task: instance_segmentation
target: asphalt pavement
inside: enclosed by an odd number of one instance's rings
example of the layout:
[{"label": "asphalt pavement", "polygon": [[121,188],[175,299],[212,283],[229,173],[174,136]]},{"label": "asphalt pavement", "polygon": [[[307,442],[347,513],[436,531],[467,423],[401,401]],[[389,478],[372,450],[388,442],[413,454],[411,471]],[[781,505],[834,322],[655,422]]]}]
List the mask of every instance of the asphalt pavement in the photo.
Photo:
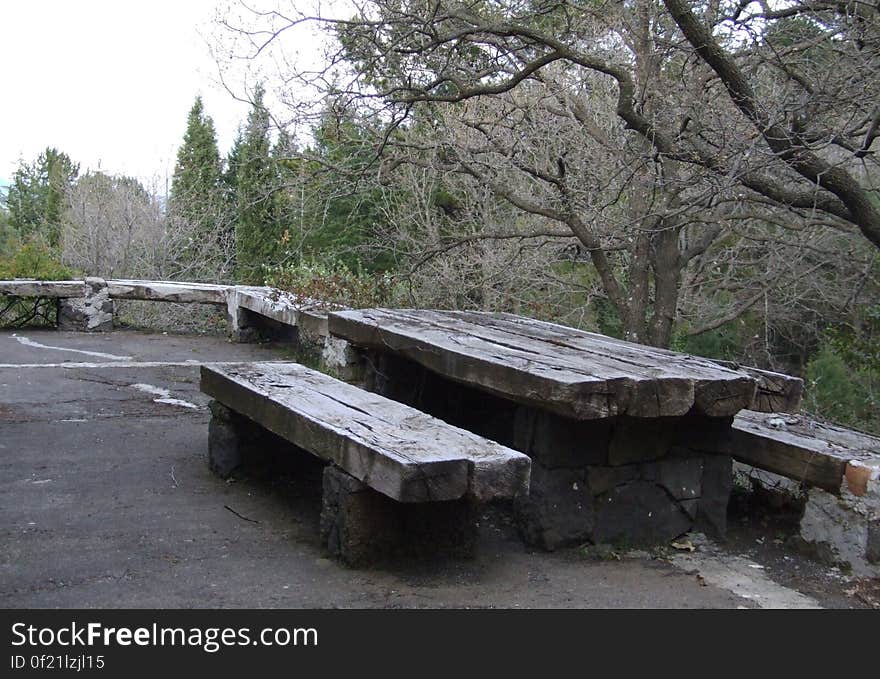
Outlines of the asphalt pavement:
[{"label": "asphalt pavement", "polygon": [[479,552],[473,560],[396,561],[360,571],[347,568],[326,556],[319,542],[320,468],[307,463],[278,467],[277,473],[227,482],[212,476],[207,467],[208,399],[198,391],[198,365],[203,362],[282,359],[286,356],[270,345],[228,343],[224,338],[118,332],[98,334],[23,330],[0,332],[0,607],[197,608],[413,607],[542,608],[596,607],[613,608],[720,608],[816,605],[813,599],[774,582],[747,560],[741,567],[715,553],[711,563],[691,555],[686,563],[642,553],[597,556],[575,548],[552,553],[528,551],[499,512],[488,512],[481,523]]}]

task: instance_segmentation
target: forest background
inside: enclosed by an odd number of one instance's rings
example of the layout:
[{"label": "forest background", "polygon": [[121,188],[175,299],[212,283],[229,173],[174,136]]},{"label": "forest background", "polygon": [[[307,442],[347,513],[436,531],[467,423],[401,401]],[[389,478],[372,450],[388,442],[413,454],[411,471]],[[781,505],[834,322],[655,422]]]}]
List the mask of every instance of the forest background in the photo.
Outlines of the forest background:
[{"label": "forest background", "polygon": [[[84,170],[61,149],[51,148],[20,164],[0,203],[0,277],[66,278],[84,276],[262,284],[353,307],[384,306],[508,311],[658,346],[799,375],[807,379],[806,409],[823,418],[880,434],[880,166],[880,5],[865,1],[510,0],[503,2],[369,0],[322,10],[302,4],[220,15],[213,38],[219,65],[233,58],[254,67],[232,92],[251,106],[230,149],[219,149],[211,114],[195,96],[169,186],[148,186],[134,178]],[[175,330],[216,330],[221,321],[210,313],[162,314],[132,303],[126,310],[129,323]],[[322,52],[312,60],[291,59],[291,46],[307,30],[322,37]]]}]

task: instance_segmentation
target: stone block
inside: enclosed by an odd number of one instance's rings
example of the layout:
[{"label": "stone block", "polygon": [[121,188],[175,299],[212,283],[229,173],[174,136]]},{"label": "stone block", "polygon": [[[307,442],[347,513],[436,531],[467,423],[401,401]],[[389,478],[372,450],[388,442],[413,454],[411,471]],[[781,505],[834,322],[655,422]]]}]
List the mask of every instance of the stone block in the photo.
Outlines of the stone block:
[{"label": "stone block", "polygon": [[210,470],[222,478],[227,478],[241,465],[243,443],[241,439],[242,433],[238,423],[239,416],[221,404],[212,400],[209,406],[211,417],[209,424],[208,449],[208,462]]},{"label": "stone block", "polygon": [[701,498],[703,493],[704,460],[702,456],[684,454],[680,451],[674,451],[674,455],[660,461],[641,465],[641,479],[653,481],[663,487],[675,500],[689,500]]},{"label": "stone block", "polygon": [[608,466],[591,465],[587,467],[587,481],[593,494],[598,495],[608,492],[614,488],[636,480],[650,481],[665,489],[674,500],[689,500],[698,499],[702,496],[703,459],[700,455],[686,457],[672,457],[658,461],[634,465]]},{"label": "stone block", "polygon": [[611,491],[616,487],[640,479],[642,471],[640,465],[626,465],[613,467],[601,465],[591,465],[586,468],[586,479],[592,495],[598,496]]},{"label": "stone block", "polygon": [[109,295],[109,289],[107,283],[102,278],[86,277],[85,282],[86,295],[85,300],[85,332],[102,332],[111,331],[113,327],[113,320],[114,304]]},{"label": "stone block", "polygon": [[627,465],[589,465],[581,469],[549,469],[533,462],[530,496],[516,502],[517,520],[523,539],[531,545],[550,550],[589,541],[596,543],[615,542],[630,545],[648,545],[661,544],[693,528],[695,522],[701,520],[715,533],[723,533],[730,488],[730,458],[715,459],[677,449],[668,457],[656,461]]},{"label": "stone block", "polygon": [[350,566],[361,567],[395,556],[470,558],[474,553],[478,536],[476,507],[467,501],[412,503],[397,502],[375,491],[337,467],[331,465],[324,469],[322,509],[320,523],[322,540],[329,552]]},{"label": "stone block", "polygon": [[209,468],[220,477],[227,478],[237,471],[241,471],[253,476],[262,476],[272,473],[273,464],[279,456],[294,457],[313,457],[306,452],[294,446],[251,420],[216,401],[209,402],[210,415],[208,440]]},{"label": "stone block", "polygon": [[58,328],[62,330],[85,332],[110,332],[113,328],[114,303],[109,294],[109,289],[106,282],[101,278],[87,277],[84,283],[85,297],[61,299],[59,303]]},{"label": "stone block", "polygon": [[809,490],[800,527],[801,538],[820,552],[828,555],[831,560],[848,566],[855,575],[863,577],[880,577],[880,492],[880,462],[874,461],[870,464],[859,463],[866,471],[866,481],[857,488],[859,494],[852,493],[847,480],[843,480],[839,494],[835,495],[817,488]]},{"label": "stone block", "polygon": [[701,500],[697,498],[695,499],[683,500],[679,500],[678,503],[685,513],[689,516],[692,521],[696,521]]},{"label": "stone block", "polygon": [[85,298],[67,298],[59,300],[58,315],[58,329],[64,331],[71,331],[82,332],[86,326],[85,303]]},{"label": "stone block", "polygon": [[392,553],[398,546],[401,528],[396,519],[391,500],[372,490],[364,484],[336,467],[330,466],[324,469],[323,482],[322,508],[320,520],[321,539],[329,553],[352,566],[366,565]]},{"label": "stone block", "polygon": [[584,543],[592,538],[595,517],[593,496],[583,470],[559,469],[547,469],[533,463],[529,496],[518,498],[514,505],[517,523],[521,536],[527,544],[549,550]]},{"label": "stone block", "polygon": [[733,484],[733,461],[731,457],[724,455],[703,454],[702,459],[701,493],[697,517],[697,526],[706,533],[718,538],[725,538],[727,525],[727,515]]},{"label": "stone block", "polygon": [[364,377],[364,357],[346,341],[332,336],[327,336],[324,342],[321,353],[321,361],[326,368],[335,374],[341,379],[348,381],[358,380]]},{"label": "stone block", "polygon": [[513,436],[512,447],[527,454],[537,463],[549,469],[560,468],[576,469],[593,464],[605,464],[608,454],[608,446],[613,427],[611,420],[578,421],[526,406],[519,406],[514,416]]},{"label": "stone block", "polygon": [[594,529],[591,540],[596,543],[616,543],[628,546],[648,546],[665,543],[691,529],[692,519],[688,512],[660,486],[650,481],[635,481],[617,487],[597,498]]},{"label": "stone block", "polygon": [[615,466],[651,461],[664,457],[672,447],[681,418],[636,418],[623,416],[614,419],[614,426],[609,443],[608,454],[608,464]]}]

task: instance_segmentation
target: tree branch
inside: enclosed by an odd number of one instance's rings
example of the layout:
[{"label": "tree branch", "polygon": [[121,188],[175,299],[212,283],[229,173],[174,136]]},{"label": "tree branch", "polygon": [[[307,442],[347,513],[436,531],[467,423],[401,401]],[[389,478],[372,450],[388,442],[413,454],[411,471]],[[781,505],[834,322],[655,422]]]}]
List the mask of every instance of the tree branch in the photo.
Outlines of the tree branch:
[{"label": "tree branch", "polygon": [[690,9],[684,0],[663,0],[672,17],[696,52],[715,72],[724,84],[733,103],[753,125],[762,136],[775,156],[808,181],[834,194],[847,209],[850,218],[860,229],[867,239],[880,249],[880,212],[873,204],[868,194],[848,172],[839,166],[831,165],[798,143],[778,123],[772,122],[763,110],[753,89],[732,58],[721,47]]}]

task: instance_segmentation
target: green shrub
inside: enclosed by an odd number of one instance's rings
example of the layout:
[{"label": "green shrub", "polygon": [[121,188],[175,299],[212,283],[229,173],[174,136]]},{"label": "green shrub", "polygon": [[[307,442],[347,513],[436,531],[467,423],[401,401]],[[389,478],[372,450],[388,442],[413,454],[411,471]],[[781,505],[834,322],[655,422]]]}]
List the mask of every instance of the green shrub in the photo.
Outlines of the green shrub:
[{"label": "green shrub", "polygon": [[739,318],[724,324],[718,328],[694,335],[687,334],[688,329],[687,325],[679,325],[673,334],[670,348],[676,351],[709,358],[740,362],[751,365],[758,365],[761,361],[757,355],[755,343],[762,334],[761,320],[746,312]]},{"label": "green shrub", "polygon": [[327,307],[338,305],[355,308],[385,307],[394,305],[394,289],[390,276],[350,270],[344,263],[303,262],[298,264],[269,269],[265,278],[267,285],[313,300]]},{"label": "green shrub", "polygon": [[[64,280],[73,278],[74,272],[60,264],[55,251],[38,235],[13,248],[11,253],[4,257],[0,257],[0,280],[23,278],[43,280]],[[57,304],[55,299],[39,298],[22,298],[9,297],[0,299],[0,327],[13,328],[32,326],[54,326]]]},{"label": "green shrub", "polygon": [[58,259],[57,253],[41,238],[35,237],[27,240],[9,255],[0,259],[0,279],[27,278],[42,280],[67,280],[75,277],[75,273],[69,268],[62,265]]},{"label": "green shrub", "polygon": [[857,318],[849,324],[830,328],[826,333],[822,347],[807,366],[807,404],[818,414],[843,424],[880,434],[880,303],[861,308]]}]

